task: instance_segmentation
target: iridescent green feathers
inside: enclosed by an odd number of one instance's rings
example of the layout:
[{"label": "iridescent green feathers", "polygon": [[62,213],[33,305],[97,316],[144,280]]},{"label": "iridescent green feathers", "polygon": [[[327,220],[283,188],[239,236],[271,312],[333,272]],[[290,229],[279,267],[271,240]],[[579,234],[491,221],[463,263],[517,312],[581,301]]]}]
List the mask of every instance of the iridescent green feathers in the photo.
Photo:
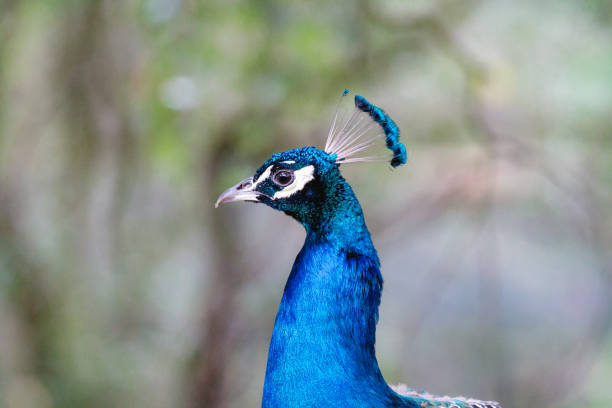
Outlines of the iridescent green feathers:
[{"label": "iridescent green feathers", "polygon": [[[389,161],[393,168],[406,162],[407,156],[405,147],[399,140],[399,128],[391,118],[380,108],[372,104],[360,95],[356,95],[354,99],[355,107],[346,121],[339,120],[339,109],[337,109],[332,123],[324,150],[329,154],[335,154],[337,163],[341,164],[353,162],[376,161]],[[392,151],[392,156],[359,156],[371,147],[384,135],[387,148]],[[350,91],[344,90],[342,98]]]}]

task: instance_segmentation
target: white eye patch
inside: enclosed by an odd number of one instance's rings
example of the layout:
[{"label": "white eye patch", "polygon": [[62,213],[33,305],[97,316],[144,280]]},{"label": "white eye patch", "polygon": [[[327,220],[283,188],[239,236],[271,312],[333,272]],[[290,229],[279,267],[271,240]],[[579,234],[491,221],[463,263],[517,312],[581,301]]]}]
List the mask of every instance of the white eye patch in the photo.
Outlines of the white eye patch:
[{"label": "white eye patch", "polygon": [[298,170],[294,171],[294,181],[283,189],[278,191],[274,194],[273,199],[286,198],[290,196],[303,189],[305,185],[309,182],[314,179],[314,165],[309,165]]},{"label": "white eye patch", "polygon": [[255,189],[260,183],[269,178],[270,175],[273,167],[273,165],[271,165],[266,168],[266,170],[258,177],[257,181],[252,184],[251,189],[251,190],[255,190]]}]

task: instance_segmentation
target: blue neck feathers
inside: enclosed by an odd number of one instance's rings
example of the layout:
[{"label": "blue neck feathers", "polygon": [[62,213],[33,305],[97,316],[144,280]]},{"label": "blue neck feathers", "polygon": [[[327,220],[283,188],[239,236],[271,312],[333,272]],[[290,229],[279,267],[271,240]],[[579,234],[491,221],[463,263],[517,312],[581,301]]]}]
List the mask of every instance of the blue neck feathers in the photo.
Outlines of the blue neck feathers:
[{"label": "blue neck feathers", "polygon": [[406,402],[389,388],[381,375],[375,355],[375,331],[382,288],[378,257],[365,223],[360,205],[351,188],[337,172],[339,178],[329,185],[318,208],[307,213],[291,214],[305,226],[307,233],[305,242],[293,265],[277,315],[269,351],[262,408],[343,406],[348,407],[374,407],[405,406]]}]

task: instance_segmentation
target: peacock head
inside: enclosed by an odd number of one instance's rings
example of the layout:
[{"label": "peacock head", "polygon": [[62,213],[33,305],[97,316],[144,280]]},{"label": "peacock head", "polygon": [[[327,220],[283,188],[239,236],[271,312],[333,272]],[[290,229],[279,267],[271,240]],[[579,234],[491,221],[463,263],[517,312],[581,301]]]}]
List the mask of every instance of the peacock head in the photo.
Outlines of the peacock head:
[{"label": "peacock head", "polygon": [[336,155],[327,153],[315,147],[305,147],[274,154],[260,166],[253,176],[244,180],[222,193],[216,202],[216,206],[223,203],[237,201],[245,201],[260,202],[290,215],[302,222],[306,221],[307,217],[324,204],[329,193],[342,181],[336,161]]},{"label": "peacock head", "polygon": [[[339,166],[346,163],[370,161],[390,161],[391,166],[396,167],[406,162],[406,151],[404,145],[399,142],[399,128],[383,110],[371,104],[358,94],[355,98],[355,107],[346,120],[339,118],[339,109],[336,110],[325,148],[307,147],[290,150],[275,154],[261,165],[254,175],[242,181],[221,194],[215,205],[236,201],[261,202],[286,213],[306,225],[311,224],[314,217],[324,213],[325,208],[338,203],[353,193],[346,193],[346,184],[339,171]],[[393,153],[389,156],[362,156],[361,154],[375,144],[379,138],[384,138],[388,149]],[[342,96],[348,94],[346,89]]]}]

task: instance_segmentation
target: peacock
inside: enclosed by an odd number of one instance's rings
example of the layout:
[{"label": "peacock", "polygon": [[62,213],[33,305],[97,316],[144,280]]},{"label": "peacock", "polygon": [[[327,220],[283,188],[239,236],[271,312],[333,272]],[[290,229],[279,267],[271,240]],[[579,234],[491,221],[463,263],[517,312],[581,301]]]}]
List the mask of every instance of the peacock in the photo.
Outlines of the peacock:
[{"label": "peacock", "polygon": [[[399,141],[399,128],[385,112],[359,95],[355,95],[353,109],[343,117],[336,108],[324,149],[304,147],[273,154],[253,175],[222,193],[214,205],[238,201],[263,203],[292,217],[304,226],[306,233],[305,241],[295,260],[287,281],[276,318],[269,349],[262,401],[262,408],[351,407],[367,408],[386,407],[422,407],[501,408],[497,402],[458,397],[436,396],[402,386],[391,387],[384,381],[375,354],[375,332],[383,284],[378,256],[365,222],[362,209],[351,187],[340,173],[339,167],[345,163],[389,160],[392,168],[404,164],[407,158],[405,146]],[[362,156],[383,137],[391,154]],[[349,93],[345,89],[340,100]]]}]

